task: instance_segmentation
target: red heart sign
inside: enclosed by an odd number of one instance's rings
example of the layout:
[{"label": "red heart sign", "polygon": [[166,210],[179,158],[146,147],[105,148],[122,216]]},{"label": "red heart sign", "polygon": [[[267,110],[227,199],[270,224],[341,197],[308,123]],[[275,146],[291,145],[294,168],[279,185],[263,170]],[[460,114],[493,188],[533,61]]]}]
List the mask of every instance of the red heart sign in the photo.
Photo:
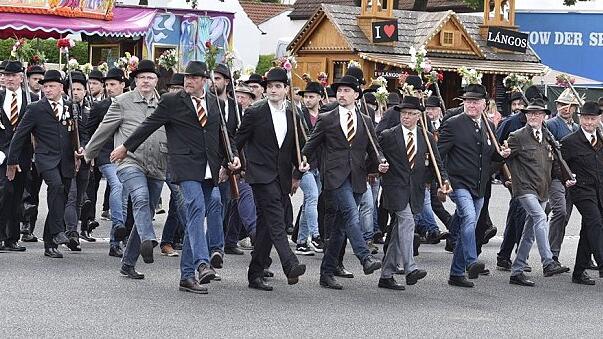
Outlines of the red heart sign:
[{"label": "red heart sign", "polygon": [[391,38],[396,28],[395,25],[391,24],[389,25],[385,25],[384,28],[384,32],[387,36]]}]

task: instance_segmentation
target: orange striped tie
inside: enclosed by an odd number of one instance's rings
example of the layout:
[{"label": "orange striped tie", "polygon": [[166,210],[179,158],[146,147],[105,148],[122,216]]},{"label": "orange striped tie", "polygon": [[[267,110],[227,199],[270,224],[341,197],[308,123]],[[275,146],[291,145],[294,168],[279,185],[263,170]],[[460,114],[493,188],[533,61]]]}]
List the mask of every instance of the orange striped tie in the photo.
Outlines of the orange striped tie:
[{"label": "orange striped tie", "polygon": [[203,98],[192,97],[196,100],[197,106],[197,112],[198,120],[201,126],[201,127],[205,127],[205,126],[207,122],[207,115],[202,103]]},{"label": "orange striped tie", "polygon": [[346,137],[348,141],[349,144],[351,145],[356,132],[355,130],[353,117],[352,115],[352,111],[348,111],[347,118],[347,133]]},{"label": "orange striped tie", "polygon": [[413,134],[412,132],[408,132],[408,141],[406,147],[407,145],[407,155],[411,170],[414,168],[415,162],[416,150],[414,141]]},{"label": "orange striped tie", "polygon": [[13,97],[11,103],[11,109],[10,121],[11,125],[16,126],[18,119],[18,114],[19,112],[17,98],[17,94],[14,92],[12,93]]}]

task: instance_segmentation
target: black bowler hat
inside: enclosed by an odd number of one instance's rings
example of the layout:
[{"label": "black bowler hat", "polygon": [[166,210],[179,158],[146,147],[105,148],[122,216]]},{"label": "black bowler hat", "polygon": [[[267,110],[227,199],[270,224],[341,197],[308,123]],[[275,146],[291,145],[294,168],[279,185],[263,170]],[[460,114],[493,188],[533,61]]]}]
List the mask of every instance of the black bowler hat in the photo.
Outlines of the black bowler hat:
[{"label": "black bowler hat", "polygon": [[410,75],[406,78],[405,83],[414,87],[412,88],[415,90],[424,90],[424,84],[420,76],[414,75]]},{"label": "black bowler hat", "polygon": [[400,104],[400,96],[398,93],[394,92],[389,92],[391,93],[388,93],[387,107],[389,108]]},{"label": "black bowler hat", "polygon": [[256,83],[262,85],[264,80],[262,76],[258,74],[254,73],[250,75],[248,80],[244,81],[245,84]]},{"label": "black bowler hat", "polygon": [[[103,73],[97,69],[93,69],[88,76],[88,79],[94,79],[102,82],[103,80]],[[109,70],[108,74],[110,72]]]},{"label": "black bowler hat", "polygon": [[0,72],[5,69],[6,65],[8,62],[8,60],[3,60],[0,64]]},{"label": "black bowler hat", "polygon": [[525,98],[529,101],[531,101],[536,98],[540,98],[544,100],[544,101],[548,101],[548,99],[537,86],[533,85],[530,85],[525,91]]},{"label": "black bowler hat", "polygon": [[[82,72],[78,71],[71,71],[71,81],[74,83],[81,83],[85,87],[87,83],[86,77],[85,76]],[[69,80],[66,76],[65,78],[65,85],[68,86],[69,86]]]},{"label": "black bowler hat", "polygon": [[330,86],[327,86],[326,89],[327,95],[329,98],[333,98],[336,97],[336,94]]},{"label": "black bowler hat", "polygon": [[48,82],[57,82],[61,84],[62,84],[62,77],[61,73],[57,70],[49,70],[45,72],[44,77],[43,79],[39,81],[39,84],[44,84]]},{"label": "black bowler hat", "polygon": [[217,64],[215,69],[214,72],[223,75],[225,78],[230,80],[231,78],[230,72],[229,68],[225,65],[221,63]]},{"label": "black bowler hat", "polygon": [[126,82],[125,75],[122,69],[118,68],[113,68],[108,70],[107,75],[101,78],[103,82],[107,80],[116,80],[122,82]]},{"label": "black bowler hat", "polygon": [[421,103],[421,100],[417,97],[407,95],[403,97],[402,103],[397,106],[398,110],[405,109],[415,109],[421,111],[425,110],[424,109]]},{"label": "black bowler hat", "polygon": [[184,73],[184,75],[197,76],[208,77],[207,66],[205,62],[199,61],[190,61],[186,67]]},{"label": "black bowler hat", "polygon": [[521,100],[525,102],[524,96],[522,92],[514,91],[510,94],[509,103],[511,103],[517,100]]},{"label": "black bowler hat", "polygon": [[28,66],[26,73],[26,74],[28,77],[32,75],[37,74],[44,75],[45,71],[45,70],[42,66],[38,65],[33,65],[29,67]]},{"label": "black bowler hat", "polygon": [[4,74],[11,74],[22,73],[24,70],[21,62],[19,61],[8,61],[4,68],[0,72]]},{"label": "black bowler hat", "polygon": [[167,82],[167,86],[184,86],[184,73],[174,73],[171,78],[169,82]]},{"label": "black bowler hat", "polygon": [[522,109],[522,112],[525,113],[532,111],[542,111],[546,113],[544,114],[550,115],[550,110],[546,108],[546,102],[541,98],[536,98],[530,102],[528,106],[524,109]]},{"label": "black bowler hat", "polygon": [[440,104],[440,100],[438,96],[433,95],[429,97],[428,97],[425,103],[425,107],[441,107]]},{"label": "black bowler hat", "polygon": [[364,98],[367,104],[371,104],[377,106],[378,104],[375,96],[373,92],[366,92],[365,90],[364,97]]},{"label": "black bowler hat", "polygon": [[480,84],[470,84],[465,87],[465,91],[463,95],[460,97],[463,99],[487,99],[488,95],[485,86],[484,86]]},{"label": "black bowler hat", "polygon": [[155,63],[151,60],[144,59],[138,62],[137,69],[132,72],[131,71],[131,76],[134,77],[141,73],[154,73],[159,77],[160,75],[158,71],[156,70]]},{"label": "black bowler hat", "polygon": [[284,68],[278,67],[273,67],[267,72],[266,77],[262,84],[264,87],[270,82],[281,82],[286,85],[290,84],[289,83],[288,79],[287,72]]},{"label": "black bowler hat", "polygon": [[364,93],[372,92],[376,92],[381,86],[382,85],[372,84],[372,85],[368,87],[370,88],[364,89]]},{"label": "black bowler hat", "polygon": [[309,82],[304,90],[297,93],[301,96],[302,96],[306,93],[316,93],[320,95],[322,97],[324,97],[324,88],[317,82]]},{"label": "black bowler hat", "polygon": [[348,68],[346,74],[344,75],[347,75],[355,77],[358,81],[360,85],[362,85],[366,84],[363,73],[362,69],[354,66]]},{"label": "black bowler hat", "polygon": [[580,115],[591,116],[597,116],[601,114],[601,110],[597,102],[592,101],[589,101],[585,102],[580,112]]},{"label": "black bowler hat", "polygon": [[338,81],[331,84],[331,87],[335,93],[341,85],[342,86],[346,86],[351,88],[355,91],[361,94],[362,92],[360,88],[360,84],[357,78],[351,75],[345,75]]}]

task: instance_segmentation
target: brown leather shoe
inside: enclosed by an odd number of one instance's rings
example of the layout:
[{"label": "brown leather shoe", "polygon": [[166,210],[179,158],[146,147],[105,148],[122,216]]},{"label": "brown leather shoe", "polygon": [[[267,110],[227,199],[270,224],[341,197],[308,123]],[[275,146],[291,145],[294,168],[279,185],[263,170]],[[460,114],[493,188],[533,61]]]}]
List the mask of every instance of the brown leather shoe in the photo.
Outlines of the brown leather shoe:
[{"label": "brown leather shoe", "polygon": [[178,257],[179,255],[179,253],[174,250],[171,244],[163,244],[165,245],[161,246],[161,255],[163,256],[174,257]]},{"label": "brown leather shoe", "polygon": [[189,292],[199,294],[207,294],[208,292],[207,288],[204,287],[199,285],[195,278],[189,278],[188,279],[180,281],[179,288],[180,291]]}]

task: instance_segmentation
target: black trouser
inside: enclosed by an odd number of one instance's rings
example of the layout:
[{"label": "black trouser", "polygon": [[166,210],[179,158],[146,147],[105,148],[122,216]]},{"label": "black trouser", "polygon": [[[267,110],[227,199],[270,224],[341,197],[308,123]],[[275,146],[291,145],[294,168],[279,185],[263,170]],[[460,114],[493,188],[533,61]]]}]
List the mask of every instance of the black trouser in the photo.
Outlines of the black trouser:
[{"label": "black trouser", "polygon": [[42,182],[42,178],[38,172],[35,163],[33,161],[31,171],[27,171],[24,187],[25,187],[23,197],[23,207],[24,205],[22,220],[24,223],[28,225],[27,229],[22,232],[28,234],[33,234],[33,233],[37,219],[39,202],[39,194]]},{"label": "black trouser", "polygon": [[263,277],[263,271],[268,265],[269,256],[273,245],[276,249],[280,259],[284,273],[288,274],[292,267],[300,262],[292,251],[289,246],[286,230],[285,219],[285,212],[287,203],[291,203],[287,194],[283,194],[279,182],[276,180],[268,184],[252,184],[252,189],[256,203],[257,221],[256,238],[252,255],[252,259],[249,266],[248,275],[249,281]]},{"label": "black trouser", "polygon": [[449,224],[452,216],[444,207],[437,194],[438,188],[437,183],[433,182],[430,188],[430,196],[432,209],[434,213],[438,218],[445,226],[449,230]]},{"label": "black trouser", "polygon": [[48,214],[45,223],[43,238],[46,245],[55,246],[51,239],[57,234],[65,231],[64,218],[66,202],[69,191],[72,178],[65,178],[61,172],[59,167],[55,167],[54,169],[47,170],[41,173],[40,174],[47,186],[47,194]]},{"label": "black trouser", "polygon": [[484,236],[487,229],[493,226],[492,222],[489,215],[489,201],[490,201],[492,185],[491,180],[488,180],[488,182],[486,185],[486,189],[483,206],[480,213],[476,226],[475,234],[477,255],[480,255],[483,242]]},{"label": "black trouser", "polygon": [[[85,196],[88,185],[91,172],[90,166],[87,164],[82,164],[74,179],[75,181],[75,186],[72,179],[72,186],[70,189],[69,195],[65,207],[65,216],[64,218],[68,235],[71,237],[77,237],[78,235],[77,226],[78,222],[81,218],[82,206],[86,196]],[[82,230],[85,230],[86,224],[82,221]]]},{"label": "black trouser", "polygon": [[22,169],[22,172],[16,172],[14,180],[9,181],[6,175],[6,165],[2,165],[0,168],[0,242],[15,243],[19,240],[20,232],[20,213],[21,199],[23,195],[24,187],[27,175],[27,169]]},{"label": "black trouser", "polygon": [[514,197],[510,200],[503,240],[501,244],[500,250],[496,255],[502,259],[509,260],[514,247],[519,245],[523,231],[526,218],[526,213],[519,200]]},{"label": "black trouser", "polygon": [[583,273],[590,263],[592,253],[598,266],[600,271],[603,272],[603,210],[598,206],[598,202],[590,200],[573,201],[582,217],[580,236],[577,249],[576,260],[573,275],[578,276]]},{"label": "black trouser", "polygon": [[[328,191],[322,190],[319,196],[319,204],[318,208],[319,212],[319,233],[322,224],[322,230],[321,235],[323,239],[325,246],[324,251],[326,254],[326,249],[329,244],[330,235],[333,228],[337,213],[337,209],[335,204],[333,203]],[[338,260],[338,266],[343,266],[343,258],[344,258],[347,241],[345,236],[339,255]]]},{"label": "black trouser", "polygon": [[[86,191],[86,199],[90,200],[92,208],[87,209],[81,213],[81,217],[82,225],[87,225],[88,221],[95,220],[96,218],[96,210],[97,194],[102,176],[102,174],[99,170],[97,166],[93,166],[92,171],[89,176],[89,182]],[[110,189],[108,184],[106,190],[106,191]]]}]

